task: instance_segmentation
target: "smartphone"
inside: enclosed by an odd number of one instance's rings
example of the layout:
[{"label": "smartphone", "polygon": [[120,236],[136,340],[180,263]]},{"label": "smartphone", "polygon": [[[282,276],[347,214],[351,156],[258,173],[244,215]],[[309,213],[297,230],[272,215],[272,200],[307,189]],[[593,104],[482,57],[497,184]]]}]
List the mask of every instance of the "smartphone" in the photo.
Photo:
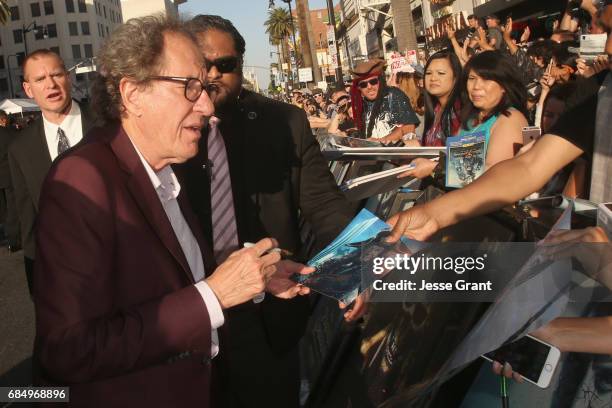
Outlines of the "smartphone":
[{"label": "smartphone", "polygon": [[522,131],[523,141],[523,145],[527,145],[529,143],[538,139],[541,135],[541,128],[538,126],[529,126],[527,127],[523,127]]},{"label": "smartphone", "polygon": [[491,362],[496,361],[503,364],[507,361],[512,367],[513,371],[517,373],[526,380],[536,385],[541,388],[547,388],[550,384],[553,375],[560,358],[561,353],[559,349],[553,346],[531,336],[527,335],[511,343],[505,345],[496,350],[480,356]]},{"label": "smartphone", "polygon": [[591,61],[597,58],[597,56],[605,54],[605,47],[607,39],[607,34],[581,34],[580,37],[580,41],[579,56],[586,61]]},{"label": "smartphone", "polygon": [[550,75],[551,72],[554,65],[554,60],[555,59],[551,58],[546,68],[545,73]]}]

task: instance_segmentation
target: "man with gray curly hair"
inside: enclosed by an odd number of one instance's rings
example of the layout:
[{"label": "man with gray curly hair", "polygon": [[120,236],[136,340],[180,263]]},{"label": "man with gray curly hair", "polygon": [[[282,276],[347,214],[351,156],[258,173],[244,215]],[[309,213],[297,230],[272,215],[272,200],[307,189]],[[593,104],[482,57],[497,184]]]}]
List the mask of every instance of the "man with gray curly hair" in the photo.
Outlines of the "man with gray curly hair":
[{"label": "man with gray curly hair", "polygon": [[131,20],[117,29],[106,42],[98,57],[101,73],[94,90],[94,105],[109,124],[90,133],[86,141],[60,158],[51,169],[43,187],[37,233],[38,257],[35,267],[36,331],[35,355],[42,369],[42,383],[70,386],[70,402],[75,406],[98,407],[122,406],[181,407],[210,407],[211,360],[220,352],[217,331],[224,323],[223,310],[248,301],[264,290],[281,297],[291,297],[308,291],[286,280],[287,275],[305,270],[304,265],[281,260],[277,252],[269,253],[277,244],[271,237],[260,240],[254,246],[233,252],[220,266],[216,265],[208,242],[204,239],[170,164],[185,162],[197,153],[201,129],[214,111],[207,92],[206,73],[201,54],[192,37],[179,23],[159,16]]}]

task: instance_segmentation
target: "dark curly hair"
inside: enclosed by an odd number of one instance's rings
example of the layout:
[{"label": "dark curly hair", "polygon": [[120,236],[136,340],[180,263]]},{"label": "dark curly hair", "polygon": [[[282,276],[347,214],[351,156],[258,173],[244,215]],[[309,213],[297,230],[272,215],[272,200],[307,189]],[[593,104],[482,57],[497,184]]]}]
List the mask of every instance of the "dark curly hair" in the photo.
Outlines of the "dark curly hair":
[{"label": "dark curly hair", "polygon": [[151,76],[157,75],[161,67],[165,33],[178,33],[196,41],[192,33],[185,28],[184,24],[177,20],[160,15],[155,15],[131,19],[116,29],[100,50],[97,59],[100,75],[98,75],[92,86],[92,105],[100,117],[108,121],[119,121],[124,111],[119,86],[122,78],[128,78],[143,86],[148,84]]},{"label": "dark curly hair", "polygon": [[493,108],[489,114],[483,121],[493,116],[501,114],[508,116],[510,115],[510,108],[514,108],[521,112],[525,117],[529,116],[527,110],[527,93],[526,86],[523,82],[521,73],[511,57],[499,51],[485,51],[471,58],[464,68],[461,85],[462,97],[461,124],[463,128],[467,130],[478,115],[479,109],[475,107],[469,98],[467,90],[467,83],[470,72],[474,72],[478,75],[486,80],[492,80],[501,86],[505,91],[503,96],[498,105]]}]

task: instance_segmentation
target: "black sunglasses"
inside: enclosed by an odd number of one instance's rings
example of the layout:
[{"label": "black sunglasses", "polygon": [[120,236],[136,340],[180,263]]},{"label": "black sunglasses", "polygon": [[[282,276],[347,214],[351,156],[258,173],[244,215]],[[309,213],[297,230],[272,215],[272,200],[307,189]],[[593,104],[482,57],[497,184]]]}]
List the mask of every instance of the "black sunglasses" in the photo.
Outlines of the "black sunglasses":
[{"label": "black sunglasses", "polygon": [[204,90],[210,91],[210,86],[207,86],[204,82],[197,78],[189,77],[182,77],[160,76],[153,76],[149,78],[152,80],[157,80],[173,82],[182,83],[184,86],[184,95],[187,100],[191,102],[195,102],[199,99],[201,95]]},{"label": "black sunglasses", "polygon": [[375,77],[368,80],[360,81],[358,84],[359,88],[365,89],[368,85],[369,84],[373,86],[375,86],[379,84],[379,78],[377,77]]},{"label": "black sunglasses", "polygon": [[233,56],[226,57],[222,57],[212,61],[205,59],[205,66],[209,72],[213,66],[222,74],[230,73],[235,71],[238,66],[240,61],[239,57]]}]

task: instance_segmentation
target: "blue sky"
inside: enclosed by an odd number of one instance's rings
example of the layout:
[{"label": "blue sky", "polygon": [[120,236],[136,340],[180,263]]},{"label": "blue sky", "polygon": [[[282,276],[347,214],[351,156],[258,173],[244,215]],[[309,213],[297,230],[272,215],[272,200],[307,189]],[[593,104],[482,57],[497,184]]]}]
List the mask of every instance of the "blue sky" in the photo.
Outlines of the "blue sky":
[{"label": "blue sky", "polygon": [[[246,60],[245,65],[264,67],[267,69],[255,69],[261,88],[267,88],[269,81],[269,72],[267,68],[272,60],[269,53],[272,49],[268,42],[268,38],[263,24],[267,18],[269,0],[190,0],[178,7],[181,14],[216,14],[231,20],[246,40]],[[309,9],[326,8],[326,0],[309,0]],[[275,5],[280,6],[287,6],[280,0],[276,0]],[[294,0],[291,7],[295,8]],[[275,62],[277,57],[273,55]]]}]

